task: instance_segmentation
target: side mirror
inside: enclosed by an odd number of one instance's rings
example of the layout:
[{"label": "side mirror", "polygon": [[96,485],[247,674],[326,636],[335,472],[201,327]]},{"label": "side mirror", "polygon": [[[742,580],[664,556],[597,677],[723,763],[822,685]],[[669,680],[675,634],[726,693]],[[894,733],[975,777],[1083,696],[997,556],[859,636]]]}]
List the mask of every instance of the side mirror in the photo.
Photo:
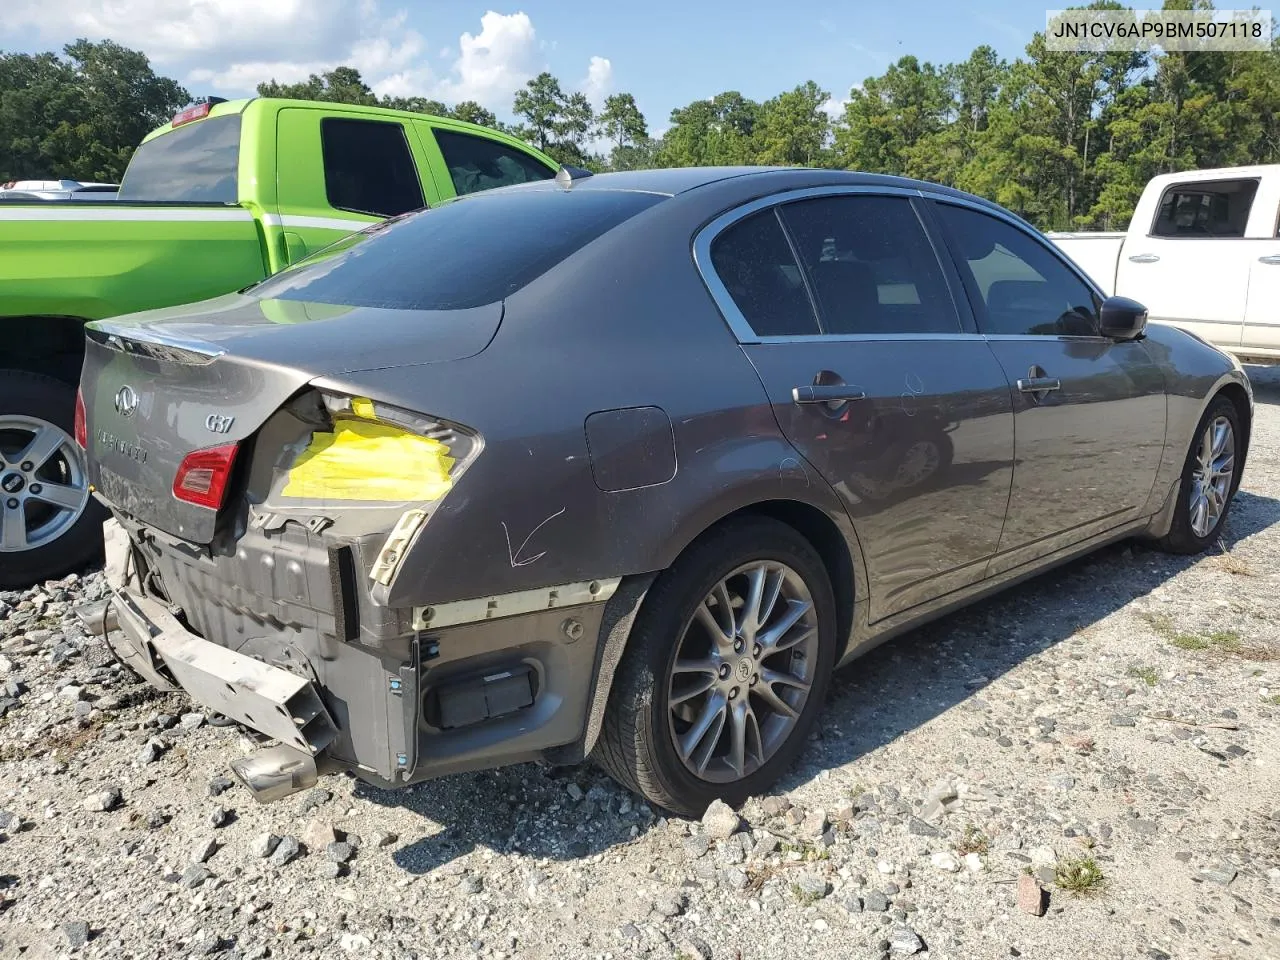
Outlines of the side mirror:
[{"label": "side mirror", "polygon": [[1100,329],[1103,336],[1119,341],[1128,341],[1136,339],[1143,334],[1148,318],[1147,308],[1134,300],[1119,296],[1111,296],[1103,302],[1100,312]]}]

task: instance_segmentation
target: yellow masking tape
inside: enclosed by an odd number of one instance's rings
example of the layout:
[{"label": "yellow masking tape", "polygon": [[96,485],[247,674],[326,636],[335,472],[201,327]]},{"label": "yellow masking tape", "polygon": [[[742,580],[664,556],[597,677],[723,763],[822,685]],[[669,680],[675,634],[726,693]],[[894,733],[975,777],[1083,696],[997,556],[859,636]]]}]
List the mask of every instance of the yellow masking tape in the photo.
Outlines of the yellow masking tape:
[{"label": "yellow masking tape", "polygon": [[450,470],[454,463],[447,446],[440,441],[419,436],[388,425],[355,418],[340,418],[335,421],[333,432],[315,432],[307,447],[290,468],[282,495],[295,498],[400,502],[431,502],[443,496],[451,487]]},{"label": "yellow masking tape", "polygon": [[376,416],[374,405],[372,401],[366,398],[355,397],[351,401],[351,408],[355,416],[366,419],[375,420]]}]

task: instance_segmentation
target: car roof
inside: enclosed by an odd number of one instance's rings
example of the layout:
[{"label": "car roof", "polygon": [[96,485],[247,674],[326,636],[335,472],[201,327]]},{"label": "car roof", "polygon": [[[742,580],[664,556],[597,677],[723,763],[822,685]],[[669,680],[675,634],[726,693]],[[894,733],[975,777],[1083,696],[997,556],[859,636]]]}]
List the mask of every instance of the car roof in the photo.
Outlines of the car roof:
[{"label": "car roof", "polygon": [[[711,166],[638,170],[597,174],[573,180],[568,189],[572,191],[592,191],[615,190],[648,192],[673,197],[714,184],[736,181],[744,196],[772,194],[811,187],[863,186],[925,191],[938,195],[955,197],[1023,220],[992,201],[935,183],[884,174],[802,167],[740,166]],[[566,189],[561,181],[553,179],[485,191],[470,196],[495,195],[532,189]]]},{"label": "car roof", "polygon": [[[944,196],[960,197],[1000,210],[997,204],[941,184],[878,173],[862,173],[857,170],[830,170],[808,166],[678,166],[678,168],[633,170],[617,173],[600,173],[574,180],[570,188],[577,192],[581,189],[621,189],[673,196],[726,180],[739,179],[744,187],[768,187],[768,192],[779,192],[807,187],[891,187],[939,193]],[[557,180],[540,180],[540,182],[484,192],[497,193],[512,189],[525,189],[536,186],[546,189],[564,189],[563,184]]]}]

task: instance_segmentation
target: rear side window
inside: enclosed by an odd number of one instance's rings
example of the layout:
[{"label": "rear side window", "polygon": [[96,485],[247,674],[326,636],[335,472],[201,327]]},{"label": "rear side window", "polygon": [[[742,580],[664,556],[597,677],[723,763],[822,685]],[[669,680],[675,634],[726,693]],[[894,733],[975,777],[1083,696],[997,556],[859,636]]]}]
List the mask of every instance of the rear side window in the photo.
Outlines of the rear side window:
[{"label": "rear side window", "polygon": [[1168,188],[1162,196],[1152,231],[1153,236],[1172,237],[1239,238],[1244,237],[1251,208],[1258,186],[1258,180],[1187,182]]},{"label": "rear side window", "polygon": [[800,270],[774,209],[770,208],[746,217],[726,229],[716,237],[711,246],[712,267],[756,336],[813,336],[821,332]]},{"label": "rear side window", "polygon": [[436,128],[433,132],[441,151],[457,194],[463,195],[493,188],[552,178],[555,172],[528,154],[499,142],[482,137]]},{"label": "rear side window", "polygon": [[334,209],[385,217],[395,216],[423,207],[424,198],[403,126],[399,123],[329,117],[321,121],[321,142],[327,200]]},{"label": "rear side window", "polygon": [[174,129],[140,145],[133,155],[120,187],[118,199],[123,201],[146,202],[233,203],[238,200],[237,179],[241,125],[240,114],[202,119]]},{"label": "rear side window", "polygon": [[488,193],[448,202],[402,219],[378,224],[321,252],[252,288],[257,297],[397,309],[441,310],[470,308],[501,301],[598,237],[663,199],[656,194],[602,190],[534,190]]},{"label": "rear side window", "polygon": [[790,203],[782,208],[782,218],[789,229],[815,295],[824,331],[830,335],[960,333],[959,319],[938,259],[909,199],[904,197],[847,195],[822,197]]}]

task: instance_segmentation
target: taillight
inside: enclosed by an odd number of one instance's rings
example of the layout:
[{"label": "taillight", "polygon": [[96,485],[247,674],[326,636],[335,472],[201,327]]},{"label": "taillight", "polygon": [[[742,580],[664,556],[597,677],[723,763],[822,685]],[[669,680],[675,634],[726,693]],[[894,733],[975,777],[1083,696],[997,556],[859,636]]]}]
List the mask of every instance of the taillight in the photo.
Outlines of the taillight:
[{"label": "taillight", "polygon": [[221,507],[227,490],[239,445],[234,443],[195,451],[186,456],[179,467],[173,483],[172,492],[175,499],[216,510]]},{"label": "taillight", "polygon": [[74,438],[77,444],[83,449],[87,449],[87,430],[85,408],[81,391],[78,387],[76,395],[74,418]]}]

